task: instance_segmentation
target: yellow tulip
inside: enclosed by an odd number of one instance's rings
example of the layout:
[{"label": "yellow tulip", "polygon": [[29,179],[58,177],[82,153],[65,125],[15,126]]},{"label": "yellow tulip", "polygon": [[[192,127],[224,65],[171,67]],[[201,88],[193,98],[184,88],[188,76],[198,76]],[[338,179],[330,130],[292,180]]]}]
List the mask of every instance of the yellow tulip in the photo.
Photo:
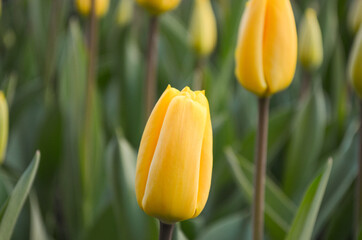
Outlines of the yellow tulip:
[{"label": "yellow tulip", "polygon": [[122,27],[130,23],[133,13],[133,0],[121,0],[118,6],[117,15],[117,23]]},{"label": "yellow tulip", "polygon": [[354,0],[350,6],[350,8],[348,18],[348,22],[350,30],[354,33],[358,33],[357,32],[359,28],[362,24],[362,0]]},{"label": "yellow tulip", "polygon": [[213,50],[216,44],[217,38],[217,29],[215,16],[213,12],[210,0],[195,0],[195,3],[191,19],[191,42],[192,46],[197,54],[204,56],[209,55]]},{"label": "yellow tulip", "polygon": [[240,83],[248,90],[261,97],[268,96],[284,89],[289,86],[294,76],[297,58],[297,35],[294,17],[291,5],[289,0],[250,0],[246,6],[240,25],[238,42],[235,54],[236,62],[236,75]]},{"label": "yellow tulip", "polygon": [[146,9],[150,13],[154,15],[158,15],[171,10],[175,8],[179,5],[180,1],[181,0],[136,0],[138,4]]},{"label": "yellow tulip", "polygon": [[191,91],[187,86],[181,92],[168,86],[153,110],[146,125],[140,145],[137,162],[136,175],[136,195],[139,206],[149,215],[157,218],[166,223],[171,223],[197,217],[203,209],[206,203],[210,189],[212,168],[212,130],[208,103],[203,91]]},{"label": "yellow tulip", "polygon": [[359,96],[361,99],[362,97],[362,25],[361,25],[353,45],[352,50],[349,61],[349,70],[348,68],[349,77],[356,92]]},{"label": "yellow tulip", "polygon": [[8,117],[9,119],[8,107],[7,102],[4,95],[2,91],[0,91],[0,165],[4,160],[6,151],[8,136]]},{"label": "yellow tulip", "polygon": [[[102,17],[108,12],[109,4],[109,0],[95,0],[95,6],[96,16],[98,17]],[[91,1],[93,0],[76,0],[76,5],[78,10],[82,15],[87,16],[90,14],[91,6]]]},{"label": "yellow tulip", "polygon": [[318,68],[321,64],[323,60],[323,49],[322,36],[321,32],[316,13],[314,9],[307,9],[303,18],[300,26],[299,37],[299,57],[302,65],[305,69],[310,70]]}]

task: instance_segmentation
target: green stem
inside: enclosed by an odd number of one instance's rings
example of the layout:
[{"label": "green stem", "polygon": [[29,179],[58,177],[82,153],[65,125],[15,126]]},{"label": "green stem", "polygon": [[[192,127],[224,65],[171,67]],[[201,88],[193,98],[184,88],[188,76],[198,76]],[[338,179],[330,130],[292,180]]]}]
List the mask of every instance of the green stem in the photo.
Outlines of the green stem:
[{"label": "green stem", "polygon": [[204,59],[199,57],[198,57],[196,61],[194,77],[193,84],[193,89],[196,90],[202,90],[204,86],[203,79],[203,73]]},{"label": "green stem", "polygon": [[174,227],[174,224],[167,224],[160,221],[160,229],[159,240],[171,240],[172,238],[173,231]]},{"label": "green stem", "polygon": [[147,64],[146,81],[145,85],[146,89],[146,119],[149,116],[153,108],[155,102],[156,94],[156,90],[157,60],[157,49],[158,27],[158,17],[156,16],[152,16],[150,22],[149,31],[147,59]]},{"label": "green stem", "polygon": [[252,214],[253,224],[253,240],[262,240],[264,231],[264,204],[265,182],[267,151],[268,122],[269,108],[269,98],[259,98],[258,107],[259,114],[258,125],[255,154],[255,161],[254,184],[254,194]]}]

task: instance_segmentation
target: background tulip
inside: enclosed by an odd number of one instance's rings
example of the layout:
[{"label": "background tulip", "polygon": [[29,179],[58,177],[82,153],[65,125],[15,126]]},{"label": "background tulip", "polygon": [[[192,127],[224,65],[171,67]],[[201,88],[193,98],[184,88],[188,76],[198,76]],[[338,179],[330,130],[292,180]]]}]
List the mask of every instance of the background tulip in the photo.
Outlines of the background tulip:
[{"label": "background tulip", "polygon": [[[109,0],[95,0],[96,15],[97,17],[101,17],[105,15],[108,11],[109,5]],[[93,0],[76,0],[76,5],[78,10],[81,14],[85,16],[89,15],[91,6],[91,1]]]},{"label": "background tulip", "polygon": [[316,13],[314,9],[308,8],[305,12],[304,16],[300,25],[299,36],[299,57],[302,65],[306,70],[310,70],[318,68],[321,64],[323,59],[323,49],[322,36],[321,32]]},{"label": "background tulip", "polygon": [[177,7],[180,2],[180,0],[136,0],[140,6],[144,7],[144,8],[152,14],[154,15],[158,15],[171,10]]},{"label": "background tulip", "polygon": [[197,54],[202,56],[209,55],[213,50],[216,44],[217,38],[217,27],[214,13],[211,4],[210,0],[195,0],[194,7],[191,19],[191,27],[190,31],[191,37],[191,43],[194,50]]},{"label": "background tulip", "polygon": [[353,0],[350,6],[348,18],[348,22],[350,30],[354,33],[357,33],[360,26],[361,26],[362,22],[362,0]]},{"label": "background tulip", "polygon": [[236,75],[239,81],[245,88],[259,96],[266,96],[271,95],[288,87],[294,76],[297,58],[297,35],[294,17],[291,5],[289,0],[251,0],[246,6],[241,22],[239,32],[239,37],[235,55],[236,61]]},{"label": "background tulip", "polygon": [[350,57],[349,64],[349,77],[356,92],[359,96],[361,99],[362,97],[362,27],[360,27],[360,29],[357,35],[353,45],[352,50]]},{"label": "background tulip", "polygon": [[4,95],[2,91],[0,91],[0,165],[3,161],[5,156],[7,144],[8,134],[8,120],[9,116],[7,102]]},{"label": "background tulip", "polygon": [[205,206],[208,196],[211,182],[212,162],[212,132],[208,102],[202,91],[193,92],[187,87],[180,92],[169,86],[160,98],[152,112],[144,130],[138,154],[136,174],[136,192],[138,204],[147,214],[157,218],[166,223],[171,223],[197,217]]},{"label": "background tulip", "polygon": [[133,13],[133,0],[121,0],[118,6],[117,13],[117,22],[121,28],[122,27],[126,25],[129,24],[132,19]]}]

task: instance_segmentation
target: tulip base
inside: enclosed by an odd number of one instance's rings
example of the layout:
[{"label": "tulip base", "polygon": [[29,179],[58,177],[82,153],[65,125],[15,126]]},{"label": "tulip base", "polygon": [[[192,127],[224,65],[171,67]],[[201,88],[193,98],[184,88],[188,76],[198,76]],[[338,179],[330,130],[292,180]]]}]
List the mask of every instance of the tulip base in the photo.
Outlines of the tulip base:
[{"label": "tulip base", "polygon": [[258,124],[256,144],[255,153],[255,161],[254,184],[254,188],[253,207],[252,211],[253,233],[253,240],[262,240],[264,231],[264,203],[265,181],[267,150],[268,123],[269,113],[269,106],[270,98],[259,98],[258,107],[259,116],[258,117]]},{"label": "tulip base", "polygon": [[160,227],[159,240],[171,240],[172,238],[173,231],[174,227],[174,224],[167,224],[160,221]]}]

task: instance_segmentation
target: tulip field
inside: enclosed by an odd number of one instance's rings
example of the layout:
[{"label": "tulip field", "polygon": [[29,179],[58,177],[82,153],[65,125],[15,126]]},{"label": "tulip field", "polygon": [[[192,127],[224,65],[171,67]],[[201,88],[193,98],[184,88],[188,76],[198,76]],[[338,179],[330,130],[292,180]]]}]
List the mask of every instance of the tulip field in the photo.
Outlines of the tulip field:
[{"label": "tulip field", "polygon": [[0,240],[291,240],[362,240],[362,0],[0,0]]}]

